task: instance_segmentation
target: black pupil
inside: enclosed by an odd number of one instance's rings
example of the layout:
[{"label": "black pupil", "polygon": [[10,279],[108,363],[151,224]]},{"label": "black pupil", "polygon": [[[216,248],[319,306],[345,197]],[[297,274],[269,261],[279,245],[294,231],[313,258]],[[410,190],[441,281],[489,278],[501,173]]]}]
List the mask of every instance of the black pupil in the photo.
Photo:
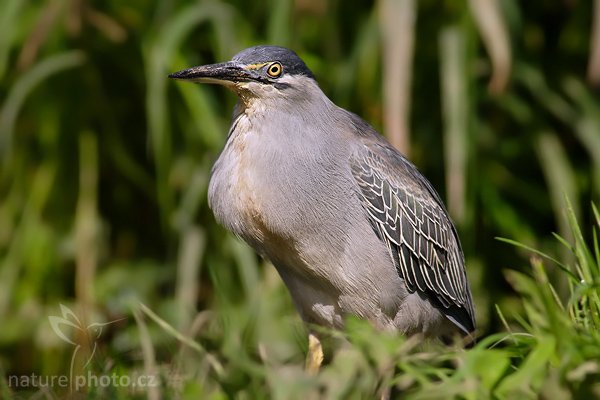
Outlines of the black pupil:
[{"label": "black pupil", "polygon": [[271,69],[270,71],[272,75],[275,75],[279,73],[280,71],[279,66],[277,65],[273,65],[272,67],[271,65]]}]

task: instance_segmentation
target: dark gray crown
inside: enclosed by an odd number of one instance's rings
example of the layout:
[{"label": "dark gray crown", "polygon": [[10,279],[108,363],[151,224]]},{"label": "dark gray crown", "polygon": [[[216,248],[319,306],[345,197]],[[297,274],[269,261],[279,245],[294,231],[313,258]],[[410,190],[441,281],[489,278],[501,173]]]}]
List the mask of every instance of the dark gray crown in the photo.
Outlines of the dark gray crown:
[{"label": "dark gray crown", "polygon": [[277,61],[283,65],[284,74],[290,74],[295,75],[300,74],[315,79],[313,74],[298,55],[293,51],[284,47],[261,45],[245,49],[233,57],[233,61],[250,64]]}]

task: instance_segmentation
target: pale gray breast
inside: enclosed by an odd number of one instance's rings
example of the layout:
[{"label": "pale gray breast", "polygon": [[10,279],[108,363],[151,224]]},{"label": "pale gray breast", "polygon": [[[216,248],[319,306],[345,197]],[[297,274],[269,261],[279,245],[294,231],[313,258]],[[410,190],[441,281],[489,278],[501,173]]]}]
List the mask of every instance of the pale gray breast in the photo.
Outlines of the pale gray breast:
[{"label": "pale gray breast", "polygon": [[238,236],[245,237],[251,232],[253,216],[257,213],[257,198],[258,192],[251,177],[253,167],[251,157],[247,150],[248,136],[253,133],[248,125],[247,117],[242,113],[236,117],[229,132],[227,142],[212,170],[208,193],[209,206],[212,210],[218,222]]},{"label": "pale gray breast", "polygon": [[[342,146],[332,146],[319,137],[320,145],[316,146],[310,141],[317,139],[306,136],[307,126],[290,119],[285,127],[277,125],[277,118],[260,124],[242,113],[234,122],[227,144],[214,167],[209,188],[209,203],[218,221],[228,229],[241,237],[262,253],[273,259],[292,253],[306,264],[315,264],[324,261],[319,253],[325,248],[330,255],[343,252],[348,238],[348,232],[355,224],[353,211],[363,218],[356,192],[356,185],[351,177],[348,159],[350,151]],[[280,251],[285,243],[287,247],[286,251]],[[354,200],[353,208],[348,206]],[[292,259],[285,262],[293,264]]]}]

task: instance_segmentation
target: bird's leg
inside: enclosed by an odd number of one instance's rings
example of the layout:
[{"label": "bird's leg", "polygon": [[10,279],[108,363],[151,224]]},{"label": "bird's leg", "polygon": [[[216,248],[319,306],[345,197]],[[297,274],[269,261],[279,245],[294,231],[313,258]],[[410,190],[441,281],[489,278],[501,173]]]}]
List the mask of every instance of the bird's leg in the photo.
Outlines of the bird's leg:
[{"label": "bird's leg", "polygon": [[308,374],[312,375],[316,375],[319,371],[321,365],[324,358],[321,342],[320,341],[315,334],[311,332],[308,337],[308,350],[306,359],[305,364],[305,369]]}]

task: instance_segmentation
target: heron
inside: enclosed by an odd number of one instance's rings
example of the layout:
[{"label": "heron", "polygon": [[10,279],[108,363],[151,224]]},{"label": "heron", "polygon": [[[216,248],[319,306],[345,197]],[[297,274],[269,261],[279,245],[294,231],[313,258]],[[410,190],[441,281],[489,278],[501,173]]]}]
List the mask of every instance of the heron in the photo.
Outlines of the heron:
[{"label": "heron", "polygon": [[[209,205],[219,223],[242,239],[273,264],[289,291],[296,308],[305,322],[336,329],[342,328],[347,315],[354,315],[371,322],[377,329],[427,337],[442,337],[455,334],[470,335],[475,331],[475,313],[459,237],[440,197],[432,185],[415,166],[370,125],[358,116],[336,105],[324,94],[311,71],[294,51],[283,47],[262,45],[244,49],[227,62],[193,67],[171,74],[171,78],[191,82],[219,84],[235,92],[238,98],[225,146],[212,169],[208,193]],[[315,374],[324,359],[319,336],[310,331],[306,370]]]}]

